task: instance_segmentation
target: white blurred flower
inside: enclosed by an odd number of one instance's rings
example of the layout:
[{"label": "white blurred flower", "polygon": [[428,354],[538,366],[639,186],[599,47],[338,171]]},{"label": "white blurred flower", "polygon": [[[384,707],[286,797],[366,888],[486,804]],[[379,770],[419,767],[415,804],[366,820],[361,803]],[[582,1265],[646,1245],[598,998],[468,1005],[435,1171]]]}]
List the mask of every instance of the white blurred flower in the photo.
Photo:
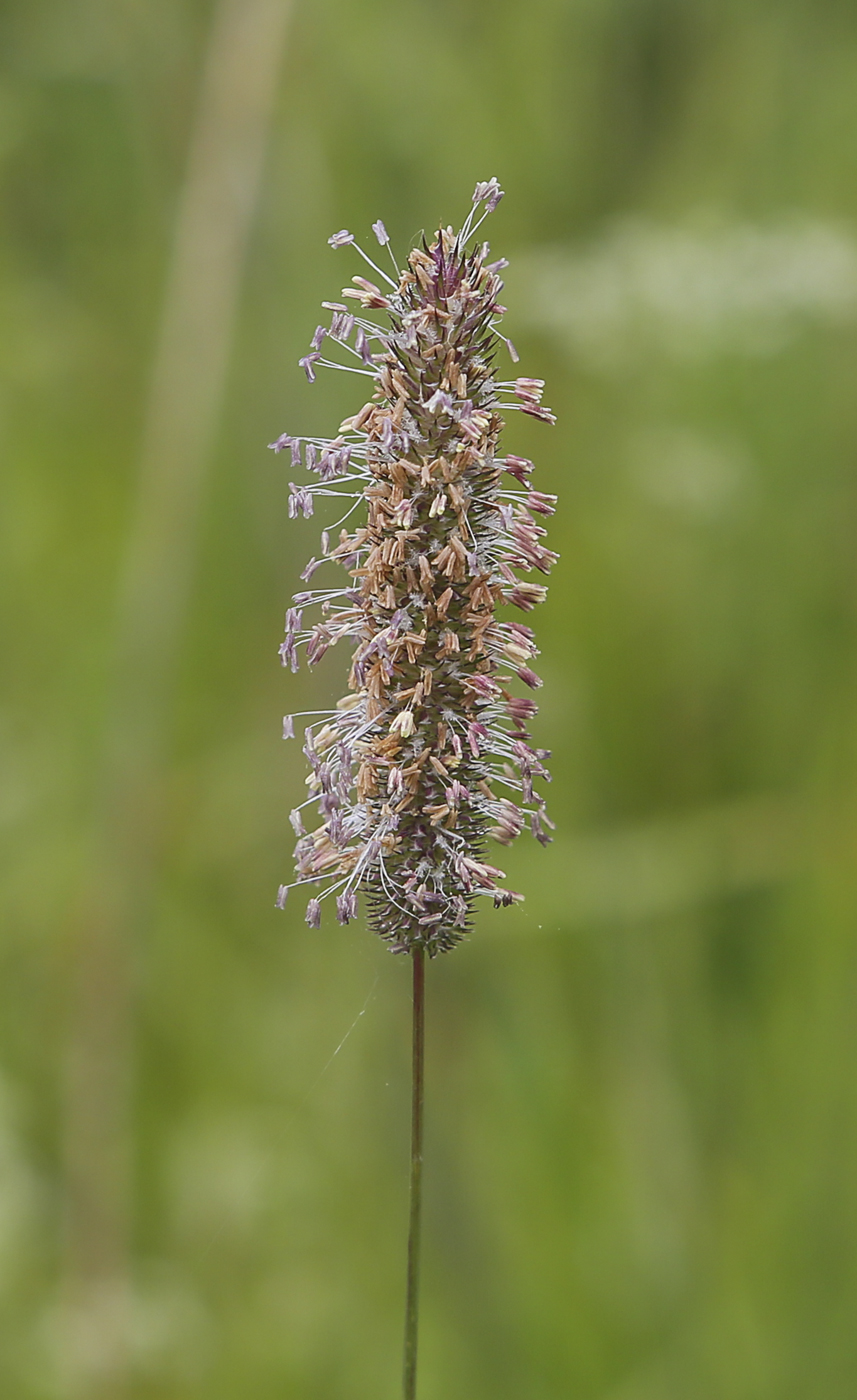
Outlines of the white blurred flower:
[{"label": "white blurred flower", "polygon": [[678,359],[702,359],[722,353],[765,355],[777,352],[806,326],[846,324],[857,317],[857,241],[848,229],[832,222],[796,215],[766,225],[708,220],[669,228],[638,217],[621,221],[586,249],[551,247],[518,261],[521,313],[534,325],[556,332],[574,353],[601,369],[617,368],[655,350]]}]

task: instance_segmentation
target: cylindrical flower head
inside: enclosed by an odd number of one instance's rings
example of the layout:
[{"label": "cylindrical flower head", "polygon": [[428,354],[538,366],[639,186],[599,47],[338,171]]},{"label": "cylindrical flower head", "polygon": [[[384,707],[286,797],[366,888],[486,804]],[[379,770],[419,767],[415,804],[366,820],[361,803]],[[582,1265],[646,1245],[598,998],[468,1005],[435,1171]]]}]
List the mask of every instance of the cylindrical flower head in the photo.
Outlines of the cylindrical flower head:
[{"label": "cylindrical flower head", "polygon": [[[538,841],[550,840],[544,802],[533,782],[547,779],[545,750],[533,749],[526,725],[537,709],[530,697],[514,693],[516,679],[531,689],[542,683],[529,664],[537,653],[531,629],[496,615],[504,603],[528,612],[545,597],[545,586],[518,578],[518,572],[547,574],[556,557],[543,543],[545,528],[534,518],[552,513],[555,498],[531,490],[529,460],[498,455],[503,410],[517,409],[551,423],[554,416],[541,405],[541,380],[498,381],[493,359],[505,340],[498,331],[501,262],[488,262],[488,244],[473,244],[473,232],[503,196],[496,179],[477,185],[470,214],[458,234],[449,227],[410,252],[405,269],[388,277],[344,231],[329,242],[357,250],[380,280],[357,277],[343,296],[384,315],[382,323],[332,302],[332,338],[352,354],[344,367],[322,357],[318,332],[311,352],[301,362],[312,382],[315,365],[345,368],[373,380],[371,399],[328,440],[281,437],[271,446],[300,460],[321,479],[317,485],[293,486],[291,514],[312,515],[313,497],[340,496],[350,503],[343,520],[364,506],[366,514],[331,543],[329,531],[301,577],[307,582],[328,560],[345,567],[348,585],[296,593],[287,617],[282,663],[297,669],[297,647],[304,644],[310,665],[345,636],[355,645],[345,698],[306,729],[310,798],[321,816],[320,826],[299,836],[296,848],[297,884],[323,884],[324,890],[309,902],[308,923],[318,926],[320,899],[333,894],[341,923],[356,914],[358,892],[366,896],[370,925],[399,953],[420,945],[431,955],[453,948],[469,927],[475,896],[488,895],[500,906],[523,897],[500,887],[505,875],[484,856],[489,836],[507,845],[528,822]],[[321,620],[304,630],[303,610],[318,604]],[[299,811],[292,823],[303,834]]]}]

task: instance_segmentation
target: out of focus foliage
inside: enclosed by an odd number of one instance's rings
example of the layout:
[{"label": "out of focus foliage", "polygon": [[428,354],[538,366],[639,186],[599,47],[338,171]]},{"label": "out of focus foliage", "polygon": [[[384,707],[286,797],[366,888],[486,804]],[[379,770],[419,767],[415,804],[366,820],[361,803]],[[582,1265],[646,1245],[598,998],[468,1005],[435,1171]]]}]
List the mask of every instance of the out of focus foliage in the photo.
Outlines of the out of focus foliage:
[{"label": "out of focus foliage", "polygon": [[[284,675],[276,661],[283,612],[320,523],[286,521],[288,466],[264,447],[281,431],[329,431],[360,399],[345,375],[307,385],[296,366],[326,300],[359,268],[325,237],[383,217],[399,251],[426,228],[460,219],[476,181],[497,174],[508,194],[489,224],[492,247],[509,258],[507,324],[527,373],[544,376],[559,426],[514,421],[507,444],[537,460],[541,487],[562,497],[550,541],[563,555],[538,624],[545,686],[536,737],[553,750],[555,845],[513,851],[506,869],[527,903],[481,917],[473,942],[431,966],[422,1396],[442,1400],[847,1400],[857,1368],[857,251],[857,12],[841,0],[360,0],[294,0],[222,396],[195,525],[175,542],[192,574],[153,770],[156,839],[143,876],[115,869],[137,916],[120,934],[131,986],[126,1012],[124,1252],[84,1295],[69,1276],[69,1143],[81,928],[90,916],[94,836],[112,711],[116,605],[133,518],[148,388],[213,9],[201,0],[7,0],[0,14],[0,397],[3,678],[0,738],[4,848],[0,1038],[0,1391],[16,1400],[125,1395],[132,1400],[384,1400],[397,1394],[406,1218],[408,970],[359,927],[310,929],[272,902],[291,865],[287,813],[304,778],[301,757],[278,739],[279,716],[336,695],[345,658],[332,654],[314,677]],[[88,1004],[103,1004],[96,964]]]}]

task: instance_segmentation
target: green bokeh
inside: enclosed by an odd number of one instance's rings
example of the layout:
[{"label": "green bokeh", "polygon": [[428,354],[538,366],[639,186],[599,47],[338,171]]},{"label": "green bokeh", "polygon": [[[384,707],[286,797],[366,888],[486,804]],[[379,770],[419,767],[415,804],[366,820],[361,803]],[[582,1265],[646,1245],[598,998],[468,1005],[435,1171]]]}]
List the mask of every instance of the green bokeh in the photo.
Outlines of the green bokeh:
[{"label": "green bokeh", "polygon": [[[0,1048],[0,1391],[11,1400],[391,1400],[398,1392],[407,1178],[409,969],[359,927],[307,930],[298,904],[272,907],[292,864],[288,812],[304,779],[299,747],[279,743],[279,716],[337,696],[346,659],[333,653],[311,678],[278,668],[282,616],[319,524],[286,520],[288,465],[264,446],[282,431],[329,432],[361,402],[356,380],[332,375],[309,388],[298,368],[319,312],[357,268],[325,238],[383,217],[400,251],[425,228],[462,219],[475,181],[497,174],[508,194],[488,226],[493,249],[509,258],[507,323],[526,374],[543,375],[558,427],[513,421],[507,443],[537,460],[541,488],[561,495],[550,542],[562,555],[538,628],[544,684],[537,738],[553,750],[555,842],[546,852],[524,840],[502,862],[525,904],[480,915],[472,942],[431,966],[421,1400],[851,1400],[857,1363],[857,652],[857,12],[841,0],[361,0],[294,0],[246,246],[232,261],[238,288],[225,376],[195,505],[169,547],[176,572],[174,654],[160,632],[159,577],[151,577],[151,637],[117,636],[155,356],[216,7],[198,0],[7,0],[0,13],[0,530],[4,674],[0,719],[3,838]],[[89,1170],[97,1203],[88,1217],[75,1191]],[[117,1158],[84,1147],[112,1137]]]}]

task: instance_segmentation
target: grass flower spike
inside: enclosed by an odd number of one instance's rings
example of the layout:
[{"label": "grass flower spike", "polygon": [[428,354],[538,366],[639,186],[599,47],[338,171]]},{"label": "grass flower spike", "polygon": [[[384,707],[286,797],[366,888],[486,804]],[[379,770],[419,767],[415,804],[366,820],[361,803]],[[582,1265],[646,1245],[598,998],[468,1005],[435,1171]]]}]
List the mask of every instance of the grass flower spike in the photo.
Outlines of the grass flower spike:
[{"label": "grass flower spike", "polygon": [[[508,845],[528,822],[537,840],[547,842],[550,825],[536,782],[548,780],[545,751],[533,747],[527,727],[537,707],[528,693],[542,684],[530,664],[538,653],[530,627],[497,616],[504,603],[526,614],[545,597],[545,584],[520,575],[547,574],[556,557],[544,544],[542,518],[553,513],[555,498],[532,489],[530,460],[499,453],[504,411],[515,409],[552,424],[554,416],[541,405],[542,380],[500,380],[494,364],[498,351],[519,357],[499,330],[502,261],[489,261],[489,247],[473,236],[503,195],[495,179],[477,185],[470,214],[457,234],[449,227],[412,250],[400,271],[381,220],[372,226],[389,275],[343,230],[329,238],[333,248],[348,247],[367,263],[372,277],[356,276],[340,302],[325,302],[331,324],[318,327],[301,365],[312,383],[319,368],[340,368],[371,381],[369,399],[331,441],[283,435],[271,446],[314,475],[312,484],[290,484],[289,516],[312,516],[317,500],[336,496],[343,504],[343,518],[322,533],[320,549],[301,575],[305,583],[335,564],[345,569],[347,581],[297,593],[287,614],[281,661],[296,671],[301,646],[310,666],[346,637],[354,647],[347,694],[332,711],[308,718],[303,749],[311,769],[308,800],[291,815],[296,834],[297,884],[318,886],[307,907],[307,923],[317,928],[324,899],[334,899],[339,921],[351,921],[363,894],[371,925],[398,952],[450,950],[468,930],[477,895],[504,906],[522,897],[503,888],[504,873],[485,857],[488,836]],[[303,810],[315,805],[322,821],[305,831]],[[284,736],[294,734],[291,715],[284,721]]]}]

